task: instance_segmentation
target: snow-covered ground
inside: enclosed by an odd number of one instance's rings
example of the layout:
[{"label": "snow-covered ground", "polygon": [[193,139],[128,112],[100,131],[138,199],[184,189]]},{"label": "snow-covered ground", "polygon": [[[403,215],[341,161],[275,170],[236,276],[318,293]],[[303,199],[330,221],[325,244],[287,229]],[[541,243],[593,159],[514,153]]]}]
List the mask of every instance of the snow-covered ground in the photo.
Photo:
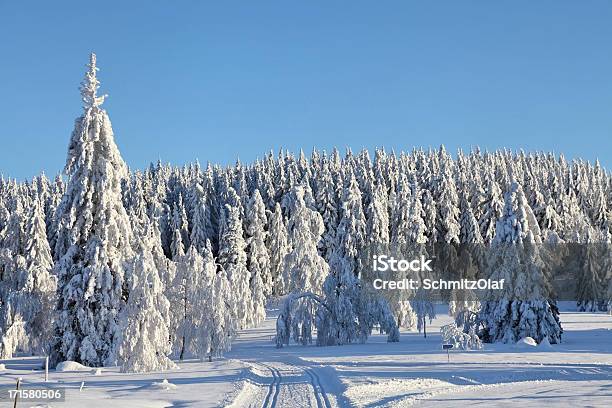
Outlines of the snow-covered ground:
[{"label": "snow-covered ground", "polygon": [[[400,343],[386,343],[384,336],[372,336],[367,344],[332,347],[294,346],[278,349],[273,345],[274,319],[269,317],[262,327],[243,331],[225,360],[211,362],[186,361],[180,364],[181,369],[169,372],[132,375],[119,373],[117,369],[51,372],[47,386],[68,388],[66,402],[48,406],[69,407],[107,407],[111,403],[118,407],[207,407],[220,406],[243,407],[346,407],[400,407],[413,405],[428,406],[463,406],[467,404],[483,406],[609,406],[612,399],[612,317],[604,314],[576,313],[567,306],[561,316],[564,329],[563,344],[537,347],[488,344],[480,351],[452,351],[448,363],[446,353],[441,350],[439,327],[450,321],[440,305],[438,317],[428,329],[428,339],[417,333],[403,333]],[[20,376],[26,388],[43,385],[42,359],[37,358],[19,358],[0,362],[7,367],[0,374],[0,387],[13,386]]]}]

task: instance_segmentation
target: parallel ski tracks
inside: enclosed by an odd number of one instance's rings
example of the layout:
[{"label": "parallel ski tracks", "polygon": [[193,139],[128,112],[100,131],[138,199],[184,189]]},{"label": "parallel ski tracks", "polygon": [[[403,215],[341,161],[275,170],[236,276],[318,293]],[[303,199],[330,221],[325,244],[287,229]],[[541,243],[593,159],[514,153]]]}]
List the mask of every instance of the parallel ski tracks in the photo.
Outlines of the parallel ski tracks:
[{"label": "parallel ski tracks", "polygon": [[[313,390],[317,406],[317,408],[332,408],[330,401],[320,379],[320,378],[314,369],[305,366],[297,365],[289,365],[301,370],[304,374]],[[268,389],[266,395],[262,404],[262,408],[274,408],[278,405],[281,385],[283,377],[279,369],[269,364],[258,362],[257,364],[266,368],[272,374],[272,380],[268,385]]]},{"label": "parallel ski tracks", "polygon": [[278,397],[280,392],[280,388],[282,377],[280,371],[276,368],[267,364],[259,363],[270,371],[272,375],[272,380],[268,387],[268,391],[261,408],[272,408],[276,407],[278,401]]},{"label": "parallel ski tracks", "polygon": [[313,388],[318,408],[332,408],[331,404],[319,377],[315,370],[305,366],[301,367],[304,372],[310,379],[310,383]]}]

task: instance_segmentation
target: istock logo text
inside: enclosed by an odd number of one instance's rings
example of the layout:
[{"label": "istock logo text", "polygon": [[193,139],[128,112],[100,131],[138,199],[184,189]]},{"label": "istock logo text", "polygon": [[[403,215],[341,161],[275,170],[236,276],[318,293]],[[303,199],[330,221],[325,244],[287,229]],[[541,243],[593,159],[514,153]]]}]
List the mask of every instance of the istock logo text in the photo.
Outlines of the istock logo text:
[{"label": "istock logo text", "polygon": [[373,270],[381,272],[389,271],[400,272],[405,272],[410,271],[415,272],[432,271],[431,265],[432,259],[427,259],[423,254],[417,259],[408,260],[404,259],[396,259],[395,257],[386,255],[375,255],[373,258]]}]

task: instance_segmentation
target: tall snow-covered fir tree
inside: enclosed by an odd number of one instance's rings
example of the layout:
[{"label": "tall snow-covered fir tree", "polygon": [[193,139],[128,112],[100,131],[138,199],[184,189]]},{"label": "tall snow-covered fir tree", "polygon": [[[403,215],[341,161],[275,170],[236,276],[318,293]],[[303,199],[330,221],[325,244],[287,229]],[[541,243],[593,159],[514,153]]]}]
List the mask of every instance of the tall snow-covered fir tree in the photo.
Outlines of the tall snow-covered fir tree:
[{"label": "tall snow-covered fir tree", "polygon": [[207,314],[207,326],[206,334],[208,338],[208,346],[209,358],[221,356],[225,352],[231,350],[231,344],[235,336],[239,319],[234,313],[236,300],[241,294],[235,293],[228,279],[224,269],[220,269],[217,273],[213,281],[213,287],[211,300],[212,308],[211,313]]},{"label": "tall snow-covered fir tree", "polygon": [[214,356],[219,356],[229,349],[230,343],[234,335],[235,317],[228,311],[226,306],[232,294],[228,292],[230,289],[224,273],[217,274],[217,266],[214,259],[210,242],[207,240],[203,250],[201,271],[194,280],[194,299],[193,330],[194,336],[189,344],[188,352],[201,359],[208,357],[210,360]]},{"label": "tall snow-covered fir tree", "polygon": [[179,194],[179,201],[174,205],[172,214],[171,225],[171,246],[170,244],[172,258],[175,262],[179,262],[181,258],[185,255],[185,248],[189,245],[186,245],[186,238],[188,234],[187,218],[181,195]]},{"label": "tall snow-covered fir tree", "polygon": [[562,331],[556,307],[550,301],[539,251],[541,244],[540,230],[533,212],[528,203],[520,185],[515,182],[506,194],[503,215],[497,222],[496,233],[492,246],[489,252],[488,266],[492,271],[490,278],[499,281],[504,280],[503,291],[493,290],[484,302],[480,311],[479,319],[482,325],[481,338],[488,343],[498,341],[513,343],[525,337],[532,337],[538,343],[546,339],[552,344],[560,343]]},{"label": "tall snow-covered fir tree", "polygon": [[17,196],[12,201],[4,230],[2,232],[2,248],[0,252],[0,298],[2,302],[0,310],[0,358],[12,358],[13,354],[19,350],[24,351],[28,349],[28,336],[26,329],[30,315],[30,306],[27,300],[30,286],[27,261],[25,255],[25,247],[26,241],[24,221],[25,215],[21,199]]},{"label": "tall snow-covered fir tree", "polygon": [[69,178],[64,195],[57,211],[57,235],[54,253],[55,272],[58,277],[58,316],[56,326],[56,340],[52,352],[52,360],[55,364],[65,360],[74,360],[90,366],[112,365],[116,362],[117,342],[121,329],[118,323],[118,315],[127,299],[128,289],[126,283],[132,258],[130,222],[122,201],[122,182],[128,178],[128,171],[116,145],[110,120],[105,110],[100,107],[106,97],[96,95],[99,86],[95,53],[91,55],[87,71],[80,87],[84,112],[76,121],[69,145],[65,172]]},{"label": "tall snow-covered fir tree", "polygon": [[296,186],[291,193],[291,216],[288,223],[288,232],[292,250],[285,257],[283,263],[283,272],[284,280],[290,283],[289,290],[296,299],[292,300],[291,322],[287,323],[294,335],[294,339],[304,344],[312,343],[312,332],[317,306],[311,297],[297,297],[297,295],[304,293],[321,295],[323,283],[328,274],[328,266],[324,258],[318,253],[317,246],[324,232],[323,219],[319,213],[308,207],[304,198],[305,192],[302,186]]},{"label": "tall snow-covered fir tree", "polygon": [[[480,231],[479,225],[469,203],[469,198],[467,190],[463,188],[460,204],[461,215],[460,220],[460,238],[461,244],[458,249],[458,256],[455,270],[457,278],[475,280],[481,276],[478,276],[482,262],[482,255],[484,244]],[[475,294],[466,290],[452,290],[450,295],[449,306],[449,315],[453,316],[456,320],[457,325],[466,327],[473,319],[477,313],[480,307],[480,303],[476,298]]]},{"label": "tall snow-covered fir tree", "polygon": [[247,251],[248,268],[251,273],[250,286],[253,297],[254,316],[253,320],[256,325],[262,322],[265,318],[265,300],[272,292],[273,285],[270,270],[270,259],[268,251],[265,245],[267,220],[264,203],[259,190],[255,190],[247,206],[246,215]]},{"label": "tall snow-covered fir tree", "polygon": [[170,304],[164,293],[164,288],[152,255],[152,244],[151,240],[154,236],[149,227],[147,233],[141,237],[141,248],[135,258],[130,290],[127,302],[120,314],[120,326],[122,331],[119,337],[121,341],[118,353],[118,364],[123,372],[133,372],[138,373],[171,369],[177,367],[168,356],[171,351],[170,336],[168,327]]},{"label": "tall snow-covered fir tree", "polygon": [[578,278],[577,297],[577,307],[579,311],[586,311],[595,312],[604,308],[606,292],[606,279],[610,279],[606,275],[606,270],[611,265],[608,265],[610,247],[607,242],[596,235],[601,235],[589,228],[587,231],[585,240],[581,250],[581,272]]},{"label": "tall snow-covered fir tree", "polygon": [[199,296],[203,295],[203,289],[199,285],[206,285],[202,280],[202,275],[204,272],[204,264],[202,258],[194,246],[191,246],[185,255],[181,256],[176,263],[176,271],[175,278],[171,285],[171,289],[168,291],[170,300],[173,306],[170,313],[170,317],[174,352],[181,361],[185,356],[185,352],[190,350],[191,346],[198,334],[196,329],[198,325],[196,314],[199,314],[196,305]]},{"label": "tall snow-covered fir tree", "polygon": [[290,250],[288,239],[287,227],[282,214],[282,210],[280,204],[276,203],[274,208],[274,212],[268,213],[269,223],[269,229],[266,244],[270,257],[270,269],[273,283],[272,294],[277,296],[282,295],[287,293],[290,282],[287,283],[283,275],[284,267],[284,259],[286,255]]},{"label": "tall snow-covered fir tree", "polygon": [[53,262],[47,238],[43,209],[39,200],[35,198],[31,213],[26,225],[24,246],[26,263],[26,274],[21,302],[22,306],[22,311],[27,322],[26,328],[29,338],[29,348],[31,352],[48,354],[53,334],[54,310],[56,299],[57,279],[51,272],[53,268]]},{"label": "tall snow-covered fir tree", "polygon": [[[351,175],[345,188],[343,196],[343,214],[336,233],[336,242],[330,260],[330,273],[325,282],[324,286],[325,298],[331,311],[326,319],[323,330],[319,327],[320,337],[319,344],[345,344],[357,341],[359,332],[359,322],[357,306],[359,300],[358,261],[358,252],[362,249],[366,239],[366,229],[365,218],[362,206],[362,197],[355,176]],[[325,337],[320,335],[325,333]]]},{"label": "tall snow-covered fir tree", "polygon": [[222,212],[223,216],[220,230],[218,262],[225,272],[233,290],[237,295],[233,300],[232,310],[233,314],[236,318],[237,328],[242,329],[252,326],[254,317],[253,297],[250,286],[251,273],[247,268],[247,264],[246,245],[243,234],[243,225],[239,213],[239,207],[226,204]]},{"label": "tall snow-covered fir tree", "polygon": [[388,334],[388,342],[399,341],[399,332],[393,315],[386,300],[377,296],[361,284],[359,276],[361,266],[360,253],[366,242],[366,225],[361,193],[354,175],[348,174],[347,183],[344,189],[342,215],[336,234],[336,243],[330,258],[330,272],[325,281],[323,288],[325,307],[320,308],[316,323],[317,329],[317,344],[322,345],[348,344],[357,341],[365,343],[375,324],[379,324],[382,331]]},{"label": "tall snow-covered fir tree", "polygon": [[320,294],[322,289],[323,282],[328,273],[328,266],[324,259],[320,256],[317,250],[317,245],[323,235],[324,229],[323,220],[319,213],[307,207],[304,198],[304,190],[298,186],[292,191],[293,209],[287,227],[292,250],[285,256],[283,263],[283,275],[290,284],[289,291],[308,291]]}]

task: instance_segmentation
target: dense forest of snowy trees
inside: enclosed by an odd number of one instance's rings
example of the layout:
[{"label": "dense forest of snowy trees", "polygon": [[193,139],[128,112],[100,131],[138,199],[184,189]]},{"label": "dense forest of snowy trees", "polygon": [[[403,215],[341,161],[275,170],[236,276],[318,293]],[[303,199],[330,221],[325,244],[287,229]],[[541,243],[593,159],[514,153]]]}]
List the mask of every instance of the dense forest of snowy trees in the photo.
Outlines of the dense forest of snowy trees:
[{"label": "dense forest of snowy trees", "polygon": [[[443,148],[398,153],[377,148],[372,159],[369,151],[325,152],[313,150],[309,158],[284,151],[269,154],[253,163],[222,167],[214,164],[174,167],[157,162],[144,171],[129,171],[115,143],[111,123],[99,97],[96,61],[93,54],[81,88],[84,110],[70,138],[65,174],[50,181],[44,174],[26,182],[0,178],[0,358],[8,358],[18,351],[49,354],[54,362],[73,360],[92,366],[119,365],[129,372],[172,368],[171,358],[212,358],[229,349],[237,330],[259,324],[265,317],[266,299],[291,294],[278,320],[279,347],[293,339],[310,344],[315,326],[319,346],[365,341],[374,328],[386,332],[391,342],[399,339],[398,325],[408,327],[424,324],[431,314],[427,300],[389,302],[361,283],[358,275],[359,251],[372,242],[404,244],[445,243],[454,246],[467,242],[489,246],[512,243],[526,248],[517,259],[508,247],[497,252],[498,259],[489,260],[497,276],[507,276],[511,291],[521,291],[521,285],[541,288],[539,301],[457,302],[450,311],[464,318],[466,310],[478,318],[483,341],[515,341],[524,336],[558,343],[562,334],[554,297],[543,280],[545,256],[537,245],[544,243],[611,243],[612,176],[599,165],[545,153],[459,151],[454,157]],[[612,296],[609,283],[612,257],[608,246],[585,246],[584,262],[589,273],[581,278],[577,301],[581,310],[605,310]]]}]

